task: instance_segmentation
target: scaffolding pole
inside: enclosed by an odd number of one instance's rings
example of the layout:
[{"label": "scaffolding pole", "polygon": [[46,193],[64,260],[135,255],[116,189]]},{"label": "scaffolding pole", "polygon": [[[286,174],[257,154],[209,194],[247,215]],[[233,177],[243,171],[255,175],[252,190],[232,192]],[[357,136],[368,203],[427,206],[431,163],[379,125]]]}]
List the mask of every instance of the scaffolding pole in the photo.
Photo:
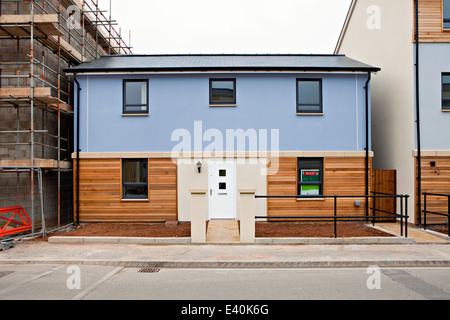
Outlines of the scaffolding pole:
[{"label": "scaffolding pole", "polygon": [[[0,172],[7,170],[17,172],[17,193],[23,180],[19,178],[19,173],[29,172],[29,188],[31,205],[30,212],[34,220],[36,201],[34,196],[39,196],[42,215],[43,235],[46,231],[43,191],[43,171],[56,171],[57,175],[57,227],[62,225],[62,172],[72,171],[65,160],[69,161],[72,135],[69,121],[73,121],[73,107],[67,105],[72,102],[71,92],[73,84],[73,78],[64,75],[62,71],[66,66],[70,66],[95,59],[105,54],[131,54],[131,47],[123,40],[120,27],[118,33],[114,25],[118,24],[111,17],[112,0],[109,4],[109,17],[106,17],[107,10],[100,9],[98,0],[68,0],[65,4],[78,8],[81,14],[79,18],[79,29],[70,26],[71,17],[63,9],[62,0],[3,0],[2,2],[16,3],[17,7],[7,7],[10,12],[2,12],[4,16],[12,15],[16,16],[29,15],[29,20],[11,18],[0,25],[0,39],[17,41],[17,60],[0,62],[2,70],[1,78],[7,79],[8,85],[0,89],[28,89],[27,94],[8,94],[0,96],[0,112],[5,108],[16,108],[16,124],[0,132],[0,145],[15,149],[12,157],[4,163],[14,163],[17,159],[16,165],[26,162],[28,167],[14,167],[0,164]],[[29,126],[24,128],[21,112],[24,108],[29,108],[30,112]],[[21,40],[29,41],[29,52],[22,57],[20,52],[21,46],[28,46],[28,42],[22,45]],[[41,94],[47,90],[52,93],[50,99],[45,99]],[[44,20],[51,24],[50,29],[41,26]],[[54,166],[47,166],[47,160],[56,161]],[[36,108],[42,109],[42,117],[37,116]],[[36,156],[42,150],[42,159]],[[32,234],[36,234],[33,221]],[[48,153],[52,155],[50,159],[45,159]],[[39,129],[39,118],[43,123]],[[67,124],[67,133],[63,128]],[[52,119],[56,113],[56,121]],[[14,24],[9,21],[19,21]],[[19,202],[18,192],[16,202]]]}]

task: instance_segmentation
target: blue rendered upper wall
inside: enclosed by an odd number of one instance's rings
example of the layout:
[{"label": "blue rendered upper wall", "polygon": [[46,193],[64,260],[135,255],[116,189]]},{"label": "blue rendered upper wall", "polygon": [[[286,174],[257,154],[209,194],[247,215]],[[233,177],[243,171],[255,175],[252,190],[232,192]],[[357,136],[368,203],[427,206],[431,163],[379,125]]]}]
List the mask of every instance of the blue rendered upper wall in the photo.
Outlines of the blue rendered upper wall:
[{"label": "blue rendered upper wall", "polygon": [[[446,43],[421,43],[419,47],[420,66],[419,75],[420,79],[419,86],[420,127],[421,145],[421,150],[450,150],[450,112],[442,112],[442,72],[450,73],[450,44]],[[416,140],[416,149],[417,147],[417,138]]]},{"label": "blue rendered upper wall", "polygon": [[[271,133],[271,129],[279,129],[279,151],[365,151],[365,85],[368,75],[359,73],[338,74],[326,73],[321,74],[283,73],[226,73],[216,74],[207,73],[203,74],[77,75],[81,87],[80,100],[80,152],[129,152],[172,151],[180,142],[171,140],[173,132],[190,132],[192,148],[204,150],[211,142],[202,139],[202,133],[221,133],[224,141],[222,145],[226,148],[226,129],[232,129],[259,133],[260,129],[267,129],[268,150],[273,150],[276,146],[270,147],[270,140],[276,136]],[[296,78],[321,78],[323,91],[323,116],[297,116],[296,111]],[[149,79],[149,116],[122,116],[123,79]],[[209,78],[236,78],[237,107],[209,107]],[[257,139],[263,136],[258,134]],[[202,143],[199,148],[198,141]],[[248,144],[245,150],[249,150]]]}]

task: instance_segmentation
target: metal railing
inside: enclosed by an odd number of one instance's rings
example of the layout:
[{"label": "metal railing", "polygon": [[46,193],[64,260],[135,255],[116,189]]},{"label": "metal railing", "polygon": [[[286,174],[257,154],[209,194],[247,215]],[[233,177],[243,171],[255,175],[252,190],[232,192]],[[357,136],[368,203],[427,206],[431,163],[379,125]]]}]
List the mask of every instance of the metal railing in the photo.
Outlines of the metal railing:
[{"label": "metal railing", "polygon": [[[449,226],[450,220],[450,194],[446,194],[432,193],[423,192],[424,200],[424,208],[422,211],[424,219],[424,224],[423,224],[425,231],[427,226],[427,222],[426,217],[427,213],[436,215],[445,216],[447,217],[447,223],[448,235],[450,238],[450,224]],[[440,212],[438,212],[427,210],[427,196],[447,197],[447,205],[448,209],[447,214]]]},{"label": "metal railing", "polygon": [[[334,214],[329,216],[308,215],[294,216],[255,216],[255,219],[313,219],[328,220],[332,219],[334,223],[334,237],[337,238],[337,220],[366,220],[367,222],[371,219],[373,224],[375,224],[375,220],[378,219],[395,218],[400,219],[400,232],[401,236],[408,237],[408,203],[409,195],[331,195],[312,195],[302,196],[298,195],[292,196],[262,195],[255,195],[255,198],[285,198],[308,199],[317,199],[315,198],[323,199],[330,198],[334,199]],[[384,198],[389,198],[400,199],[400,213],[391,213],[390,211],[388,216],[375,215],[375,210],[372,210],[372,216],[368,215],[369,214],[356,216],[348,215],[338,215],[337,213],[338,201],[336,201],[341,198],[366,199],[366,203],[369,199]]]}]

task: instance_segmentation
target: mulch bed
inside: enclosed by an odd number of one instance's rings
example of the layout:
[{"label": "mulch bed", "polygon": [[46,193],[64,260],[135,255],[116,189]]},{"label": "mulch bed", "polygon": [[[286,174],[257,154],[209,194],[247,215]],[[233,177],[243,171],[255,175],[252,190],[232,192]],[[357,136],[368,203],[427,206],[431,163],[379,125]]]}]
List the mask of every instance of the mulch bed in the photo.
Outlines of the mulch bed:
[{"label": "mulch bed", "polygon": [[[334,237],[334,222],[257,222],[255,229],[256,237]],[[337,222],[337,237],[391,237],[392,235],[379,230],[360,222]]]},{"label": "mulch bed", "polygon": [[[53,233],[48,236],[89,236],[106,237],[110,236],[119,237],[190,237],[190,222],[181,222],[174,226],[167,226],[163,223],[91,223],[79,226],[74,229],[65,232]],[[334,237],[334,224],[331,222],[257,222],[255,229],[256,237]],[[337,233],[338,237],[384,237],[393,235],[378,230],[359,222],[339,222],[337,225]]]}]

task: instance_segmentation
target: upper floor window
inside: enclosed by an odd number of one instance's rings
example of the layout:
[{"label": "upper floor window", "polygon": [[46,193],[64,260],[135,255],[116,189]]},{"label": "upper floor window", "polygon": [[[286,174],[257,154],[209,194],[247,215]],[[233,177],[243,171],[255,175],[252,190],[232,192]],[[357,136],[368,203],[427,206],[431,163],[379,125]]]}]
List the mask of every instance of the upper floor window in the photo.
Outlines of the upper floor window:
[{"label": "upper floor window", "polygon": [[442,76],[442,110],[450,110],[450,73],[443,73]]},{"label": "upper floor window", "polygon": [[148,114],[149,110],[148,105],[148,80],[123,80],[123,114]]},{"label": "upper floor window", "polygon": [[122,199],[148,199],[148,159],[122,159]]},{"label": "upper floor window", "polygon": [[297,79],[297,113],[300,114],[304,113],[315,114],[320,114],[323,112],[322,105],[322,79]]},{"label": "upper floor window", "polygon": [[450,29],[450,0],[443,0],[443,25],[444,29]]},{"label": "upper floor window", "polygon": [[210,79],[210,105],[236,105],[236,79]]},{"label": "upper floor window", "polygon": [[307,195],[323,195],[323,158],[298,158],[297,171],[298,169],[298,195],[304,196]]}]

